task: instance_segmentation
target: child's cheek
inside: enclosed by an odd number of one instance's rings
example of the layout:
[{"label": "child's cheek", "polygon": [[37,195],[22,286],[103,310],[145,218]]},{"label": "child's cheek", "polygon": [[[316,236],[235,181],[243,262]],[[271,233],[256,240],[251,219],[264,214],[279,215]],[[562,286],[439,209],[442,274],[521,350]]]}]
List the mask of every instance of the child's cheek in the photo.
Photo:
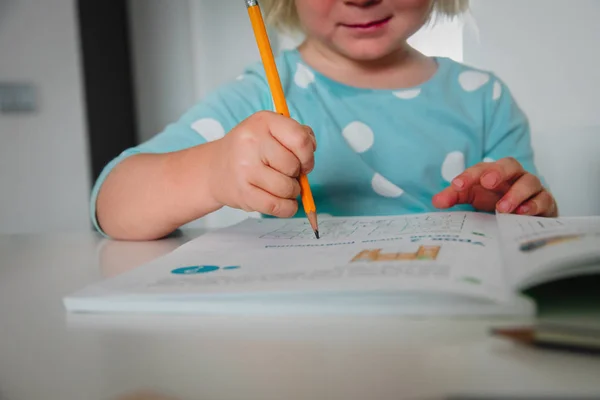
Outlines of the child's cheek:
[{"label": "child's cheek", "polygon": [[340,2],[336,0],[295,0],[296,7],[299,18],[308,35],[319,36],[323,36],[339,22],[341,8],[344,4],[335,4]]}]

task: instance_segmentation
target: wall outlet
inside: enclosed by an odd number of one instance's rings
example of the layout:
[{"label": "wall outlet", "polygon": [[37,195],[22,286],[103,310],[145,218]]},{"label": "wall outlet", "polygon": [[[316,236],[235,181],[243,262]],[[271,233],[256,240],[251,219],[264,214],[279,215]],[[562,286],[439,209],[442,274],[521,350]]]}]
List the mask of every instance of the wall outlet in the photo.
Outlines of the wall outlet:
[{"label": "wall outlet", "polygon": [[0,82],[0,113],[28,113],[36,111],[37,105],[35,88],[32,84],[11,82]]}]

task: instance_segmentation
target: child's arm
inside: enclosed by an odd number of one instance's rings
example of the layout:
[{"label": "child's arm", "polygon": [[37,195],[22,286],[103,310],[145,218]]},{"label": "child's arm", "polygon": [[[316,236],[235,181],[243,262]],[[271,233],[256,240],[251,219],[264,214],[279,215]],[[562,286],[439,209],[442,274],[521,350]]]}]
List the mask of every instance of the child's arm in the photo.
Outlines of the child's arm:
[{"label": "child's arm", "polygon": [[282,217],[291,217],[296,213],[298,206],[296,200],[300,193],[300,188],[297,178],[299,174],[311,172],[314,164],[313,153],[317,149],[313,131],[289,118],[267,111],[253,115],[234,128],[224,138],[170,153],[133,155],[120,162],[106,178],[98,195],[97,206],[98,223],[107,235],[117,239],[148,240],[163,237],[183,225],[227,205],[231,207]]},{"label": "child's arm", "polygon": [[245,71],[244,78],[223,86],[212,93],[153,138],[133,148],[126,150],[107,165],[98,178],[92,190],[90,209],[92,220],[97,230],[109,237],[128,240],[150,240],[164,237],[176,229],[224,206],[278,216],[292,216],[297,210],[296,198],[299,192],[298,175],[311,170],[316,143],[312,131],[294,120],[269,111],[273,104],[261,66]]},{"label": "child's arm", "polygon": [[116,239],[141,240],[149,240],[166,236],[182,225],[221,207],[211,195],[208,183],[208,174],[210,163],[211,150],[216,144],[212,142],[176,152],[160,154],[138,154],[130,156],[119,163],[106,178],[98,194],[96,205],[96,216],[98,224],[106,235]]},{"label": "child's arm", "polygon": [[433,204],[439,208],[449,208],[459,204],[471,204],[475,209],[483,211],[494,211],[551,217],[558,216],[558,208],[554,198],[544,185],[534,164],[529,125],[526,117],[512,97],[510,91],[498,78],[490,84],[487,95],[485,148],[482,157],[486,161],[471,167],[455,178],[450,186],[434,197]]}]

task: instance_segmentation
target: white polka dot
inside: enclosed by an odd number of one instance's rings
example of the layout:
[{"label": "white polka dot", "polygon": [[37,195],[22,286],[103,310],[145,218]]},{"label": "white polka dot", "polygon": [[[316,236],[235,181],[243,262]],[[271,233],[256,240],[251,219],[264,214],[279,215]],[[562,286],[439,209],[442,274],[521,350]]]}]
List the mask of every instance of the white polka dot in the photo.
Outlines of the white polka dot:
[{"label": "white polka dot", "polygon": [[448,182],[450,182],[465,170],[465,158],[463,153],[459,151],[455,151],[448,154],[445,159],[442,165],[441,172],[443,178]]},{"label": "white polka dot", "polygon": [[466,71],[460,74],[459,79],[460,84],[464,90],[469,92],[477,90],[488,82],[490,78],[490,75],[486,73],[475,71]]},{"label": "white polka dot", "polygon": [[497,100],[501,97],[502,93],[502,88],[501,84],[497,81],[494,83],[493,92],[493,100]]},{"label": "white polka dot", "polygon": [[395,96],[401,99],[412,99],[417,97],[421,93],[421,89],[413,89],[409,90],[400,91],[392,92]]},{"label": "white polka dot", "polygon": [[374,134],[371,128],[365,124],[358,121],[354,121],[349,124],[344,128],[342,133],[345,139],[348,143],[352,149],[358,153],[362,153],[368,150],[373,146],[374,140]]},{"label": "white polka dot", "polygon": [[396,198],[401,196],[404,192],[403,190],[389,181],[380,174],[376,173],[372,179],[371,184],[374,191],[378,194],[384,197]]},{"label": "white polka dot", "polygon": [[199,134],[203,137],[208,141],[213,141],[221,138],[225,136],[225,131],[223,127],[219,122],[214,119],[210,118],[204,118],[206,119],[201,119],[193,123],[191,127]]},{"label": "white polka dot", "polygon": [[483,160],[484,163],[491,163],[496,161],[494,159],[489,157],[485,157]]},{"label": "white polka dot", "polygon": [[235,79],[238,80],[243,80],[244,79],[244,75],[242,75],[244,74],[240,75]]},{"label": "white polka dot", "polygon": [[313,72],[309,68],[302,64],[298,62],[296,72],[294,78],[295,84],[302,88],[307,88],[311,83],[315,81],[315,76]]}]

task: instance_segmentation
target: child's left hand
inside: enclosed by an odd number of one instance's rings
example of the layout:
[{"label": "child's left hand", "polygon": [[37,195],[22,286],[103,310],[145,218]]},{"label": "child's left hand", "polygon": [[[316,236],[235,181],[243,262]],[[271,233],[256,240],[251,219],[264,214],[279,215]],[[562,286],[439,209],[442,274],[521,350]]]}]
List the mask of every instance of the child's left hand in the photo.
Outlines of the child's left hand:
[{"label": "child's left hand", "polygon": [[434,196],[433,201],[434,206],[441,209],[449,208],[459,204],[471,204],[476,210],[491,212],[495,210],[502,213],[514,213],[524,215],[551,217],[556,217],[558,213],[557,205],[552,195],[543,187],[541,182],[536,176],[525,171],[521,164],[513,158],[508,157],[495,162],[485,163],[483,162],[467,169],[453,180],[450,186]]}]

